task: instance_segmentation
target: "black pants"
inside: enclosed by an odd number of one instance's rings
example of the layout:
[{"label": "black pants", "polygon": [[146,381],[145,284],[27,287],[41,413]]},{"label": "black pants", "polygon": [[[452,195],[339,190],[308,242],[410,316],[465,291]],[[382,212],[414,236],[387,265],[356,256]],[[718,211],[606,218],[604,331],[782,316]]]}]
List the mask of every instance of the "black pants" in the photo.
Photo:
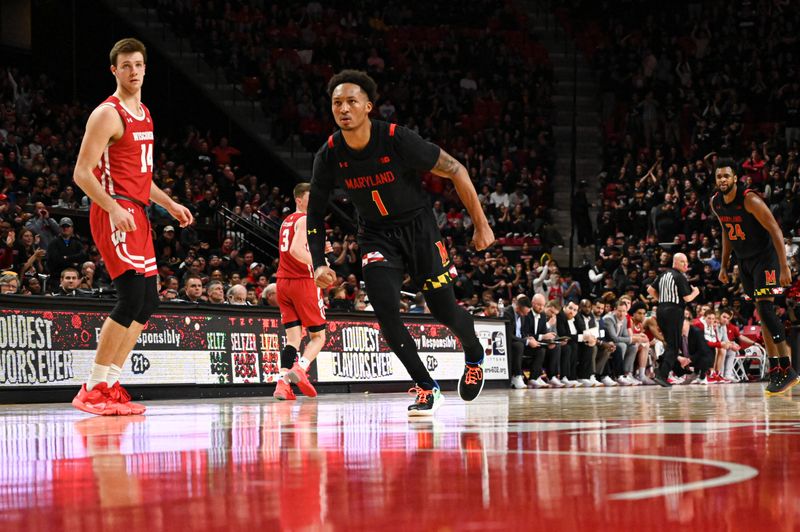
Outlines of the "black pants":
[{"label": "black pants", "polygon": [[524,342],[516,338],[512,338],[509,343],[509,369],[511,378],[522,374],[522,360],[525,347]]},{"label": "black pants", "polygon": [[545,353],[546,349],[542,347],[533,348],[528,346],[525,346],[523,357],[530,360],[530,378],[535,380],[541,376],[543,366],[545,359]]},{"label": "black pants", "polygon": [[579,344],[578,349],[578,360],[577,375],[578,379],[587,379],[591,377],[591,375],[595,373],[595,362],[598,349],[596,345],[591,347],[585,344]]},{"label": "black pants", "polygon": [[713,365],[715,356],[713,351],[710,348],[697,353],[692,353],[691,357],[692,365],[699,376],[704,376]]},{"label": "black pants", "polygon": [[681,348],[682,328],[684,319],[683,310],[680,306],[668,303],[663,303],[658,305],[656,318],[665,340],[665,347],[661,362],[657,370],[659,376],[666,379],[674,366]]},{"label": "black pants", "polygon": [[574,381],[577,377],[577,344],[571,341],[564,345],[561,346],[561,376]]},{"label": "black pants", "polygon": [[545,364],[547,376],[550,378],[560,376],[562,371],[561,364],[561,352],[562,346],[557,344],[554,348],[545,348]]}]

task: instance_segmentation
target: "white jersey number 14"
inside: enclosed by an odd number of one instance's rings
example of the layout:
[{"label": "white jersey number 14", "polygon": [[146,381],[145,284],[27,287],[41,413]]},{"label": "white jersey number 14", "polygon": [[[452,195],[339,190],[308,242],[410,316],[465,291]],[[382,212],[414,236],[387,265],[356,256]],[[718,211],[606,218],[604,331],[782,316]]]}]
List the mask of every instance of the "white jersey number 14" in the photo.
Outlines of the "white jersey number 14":
[{"label": "white jersey number 14", "polygon": [[153,169],[153,143],[142,143],[141,146],[141,173],[152,173]]}]

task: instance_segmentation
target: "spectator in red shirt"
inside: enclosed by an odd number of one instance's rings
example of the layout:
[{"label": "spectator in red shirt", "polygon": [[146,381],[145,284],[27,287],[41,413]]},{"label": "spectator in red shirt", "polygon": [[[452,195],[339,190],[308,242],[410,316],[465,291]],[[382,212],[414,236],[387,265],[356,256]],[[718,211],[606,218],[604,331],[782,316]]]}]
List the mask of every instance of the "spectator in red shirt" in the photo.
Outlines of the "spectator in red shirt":
[{"label": "spectator in red shirt", "polygon": [[708,377],[709,383],[723,381],[719,371],[722,365],[726,351],[731,348],[731,342],[727,341],[721,341],[717,333],[717,318],[715,312],[710,308],[704,311],[703,316],[696,318],[692,324],[703,332],[706,341],[715,353],[715,361],[711,372]]},{"label": "spectator in red shirt", "polygon": [[241,154],[239,150],[229,145],[228,137],[221,137],[218,145],[212,151],[217,165],[226,165],[230,164],[232,158]]},{"label": "spectator in red shirt", "polygon": [[729,343],[729,347],[726,351],[724,361],[723,375],[725,379],[735,380],[733,369],[734,358],[740,349],[744,346],[749,346],[755,344],[752,340],[745,336],[741,335],[739,328],[731,322],[733,311],[728,308],[724,308],[720,311],[719,320],[720,328],[724,328],[727,335],[727,339]]},{"label": "spectator in red shirt", "polygon": [[753,149],[750,157],[742,163],[742,166],[745,177],[750,177],[753,184],[757,185],[763,182],[765,178],[765,170],[766,162],[758,151],[758,150]]}]

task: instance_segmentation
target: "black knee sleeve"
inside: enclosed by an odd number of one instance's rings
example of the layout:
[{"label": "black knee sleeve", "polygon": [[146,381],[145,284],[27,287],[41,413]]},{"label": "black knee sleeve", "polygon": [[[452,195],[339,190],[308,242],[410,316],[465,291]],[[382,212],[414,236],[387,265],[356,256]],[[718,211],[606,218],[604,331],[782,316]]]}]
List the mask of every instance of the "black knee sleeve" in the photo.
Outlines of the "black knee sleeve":
[{"label": "black knee sleeve", "polygon": [[763,328],[764,326],[775,344],[785,341],[785,333],[784,328],[775,311],[773,301],[769,300],[757,300],[757,306],[761,322]]},{"label": "black knee sleeve", "polygon": [[280,354],[280,369],[290,369],[294,363],[297,356],[297,351],[295,347],[289,344],[287,344],[283,349]]},{"label": "black knee sleeve", "polygon": [[461,342],[464,348],[466,361],[472,364],[483,363],[484,350],[475,332],[473,317],[463,308],[458,305],[454,293],[452,285],[447,287],[425,293],[425,299],[430,310],[434,317],[451,330]]},{"label": "black knee sleeve", "polygon": [[157,284],[157,280],[156,276],[152,276],[144,278],[144,292],[143,305],[138,315],[133,319],[140,324],[146,324],[149,319],[158,307],[160,302],[158,294]]},{"label": "black knee sleeve", "polygon": [[141,275],[137,275],[135,271],[129,270],[113,280],[113,284],[117,292],[117,302],[110,314],[111,319],[127,329],[138,316],[142,309],[145,301],[145,278]]}]

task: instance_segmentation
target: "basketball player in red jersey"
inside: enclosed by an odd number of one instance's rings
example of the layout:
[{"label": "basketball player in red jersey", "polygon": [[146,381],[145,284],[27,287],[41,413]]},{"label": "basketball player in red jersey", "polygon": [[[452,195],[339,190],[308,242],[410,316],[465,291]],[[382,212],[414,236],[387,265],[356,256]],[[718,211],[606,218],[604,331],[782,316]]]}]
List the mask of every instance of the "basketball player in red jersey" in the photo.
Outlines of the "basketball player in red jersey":
[{"label": "basketball player in red jersey", "polygon": [[91,374],[72,402],[77,409],[97,415],[117,415],[142,414],[146,407],[130,402],[130,396],[119,383],[120,373],[144,326],[158,305],[156,261],[150,226],[145,209],[151,200],[163,207],[185,228],[194,220],[189,210],[175,202],[152,183],[153,161],[153,123],[148,109],[141,102],[141,88],[145,74],[146,50],[142,42],[128,37],[117,42],[110,52],[110,70],[117,83],[117,90],[93,111],[88,120],[74,172],[74,181],[91,198],[90,224],[92,237],[104,261],[117,292],[118,302],[103,325]]},{"label": "basketball player in red jersey", "polygon": [[[280,400],[292,400],[297,399],[289,383],[295,383],[305,396],[315,397],[317,393],[307,376],[308,367],[317,356],[324,345],[326,321],[321,290],[316,286],[313,276],[312,261],[307,242],[306,215],[310,189],[310,183],[300,183],[293,189],[297,210],[286,218],[282,223],[279,234],[279,265],[277,273],[277,298],[282,321],[286,334],[286,345],[281,352],[280,369],[281,376],[273,396]],[[302,327],[308,330],[310,339],[300,359],[295,361],[302,338]]]}]

